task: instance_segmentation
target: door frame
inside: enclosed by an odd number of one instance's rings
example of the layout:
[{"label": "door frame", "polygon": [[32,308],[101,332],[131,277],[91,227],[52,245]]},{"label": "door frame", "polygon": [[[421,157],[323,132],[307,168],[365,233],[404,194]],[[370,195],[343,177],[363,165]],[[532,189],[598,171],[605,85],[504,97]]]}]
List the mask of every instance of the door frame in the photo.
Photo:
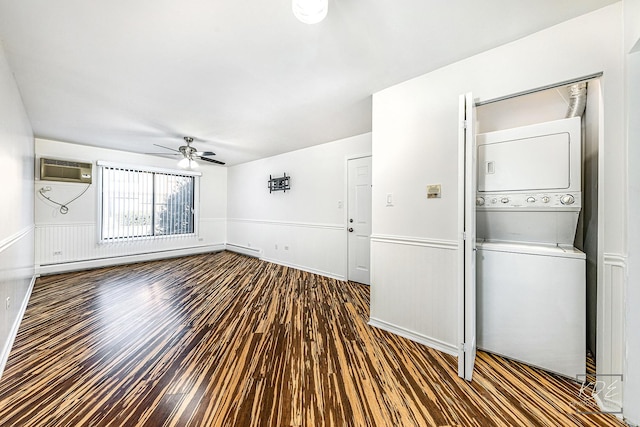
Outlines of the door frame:
[{"label": "door frame", "polygon": [[[342,200],[343,220],[343,225],[342,229],[344,236],[344,248],[345,252],[344,265],[344,280],[349,281],[349,242],[347,230],[348,228],[348,205],[349,183],[349,179],[348,162],[351,160],[355,160],[360,158],[371,157],[372,161],[372,172],[373,170],[373,160],[372,151],[362,153],[345,155],[344,159],[343,168],[343,178],[344,184]],[[372,174],[372,191],[373,189],[373,172]],[[372,200],[371,210],[373,207],[373,197]],[[373,230],[371,235],[373,237]]]},{"label": "door frame", "polygon": [[464,313],[465,309],[464,299],[465,279],[464,265],[465,261],[464,246],[464,222],[465,214],[464,210],[465,198],[465,156],[464,133],[460,128],[464,126],[465,116],[462,94],[459,107],[458,124],[459,131],[458,138],[458,216],[457,220],[458,224],[458,304],[458,312],[457,316],[458,322],[458,375],[464,378],[464,362],[463,349],[465,333]]}]

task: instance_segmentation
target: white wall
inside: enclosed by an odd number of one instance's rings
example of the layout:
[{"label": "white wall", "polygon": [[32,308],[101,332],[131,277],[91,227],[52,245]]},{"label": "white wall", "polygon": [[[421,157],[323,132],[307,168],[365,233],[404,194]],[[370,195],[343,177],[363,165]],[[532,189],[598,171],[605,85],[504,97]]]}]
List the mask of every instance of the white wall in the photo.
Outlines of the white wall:
[{"label": "white wall", "polygon": [[640,216],[640,171],[638,167],[640,163],[640,121],[636,118],[640,117],[640,0],[624,0],[625,28],[625,52],[628,53],[626,67],[627,120],[628,168],[629,173],[628,180],[629,202],[628,216],[629,220],[628,243],[628,270],[627,285],[625,289],[626,299],[626,369],[624,397],[624,409],[625,417],[633,424],[640,425],[640,366],[640,336],[637,332],[640,328],[640,262],[640,225],[637,220]]},{"label": "white wall", "polygon": [[[627,419],[633,424],[640,425],[640,332],[640,279],[640,147],[640,87],[640,50],[627,56],[627,126],[627,134],[629,174],[628,178],[629,192],[629,209],[628,213],[629,221],[628,248],[628,274],[626,292],[626,369],[624,397],[624,412]],[[630,2],[625,0],[625,6],[629,3],[635,4],[634,14],[628,18],[635,18],[636,29],[640,30],[640,2],[636,1]],[[640,32],[636,32],[636,37],[640,36]]]},{"label": "white wall", "polygon": [[[623,256],[625,248],[625,159],[623,109],[622,5],[618,3],[400,84],[373,95],[373,218],[371,318],[414,338],[454,353],[458,342],[458,264],[457,243],[459,238],[458,219],[458,95],[471,90],[477,101],[484,101],[596,73],[603,72],[604,135],[605,139],[603,190],[605,202],[603,221],[606,232],[603,244],[606,252]],[[442,199],[426,199],[426,184],[442,184]],[[401,250],[404,255],[399,261],[388,256]],[[386,206],[387,194],[393,194],[393,207]]]},{"label": "white wall", "polygon": [[[259,256],[266,260],[345,280],[347,275],[346,268],[346,164],[347,157],[371,153],[371,134],[364,134],[228,168],[228,242],[239,250]],[[267,183],[269,176],[280,177],[285,173],[291,177],[291,191],[269,193]]]},{"label": "white wall", "polygon": [[[0,174],[2,207],[0,211],[0,313],[0,376],[3,369],[30,293],[30,286],[34,277],[33,214],[34,210],[32,193],[33,179],[33,134],[20,95],[5,57],[4,50],[0,44],[0,157],[1,161]],[[11,299],[7,309],[7,298]]]},{"label": "white wall", "polygon": [[624,15],[625,19],[624,23],[625,33],[625,52],[638,51],[640,50],[640,0],[624,0]]},{"label": "white wall", "polygon": [[54,200],[65,203],[77,196],[86,188],[85,184],[39,181],[39,172],[31,193],[35,200],[36,246],[36,265],[40,273],[58,272],[120,263],[223,249],[226,241],[226,168],[216,166],[202,165],[199,170],[202,174],[200,181],[200,213],[197,237],[177,237],[130,242],[98,244],[98,221],[97,169],[95,162],[99,160],[138,165],[177,169],[176,160],[48,140],[36,139],[36,158],[38,166],[41,157],[72,160],[93,163],[93,181],[87,192],[69,205],[69,212],[64,215],[60,213],[59,208],[46,200],[37,192],[45,185],[53,189],[45,194]]}]

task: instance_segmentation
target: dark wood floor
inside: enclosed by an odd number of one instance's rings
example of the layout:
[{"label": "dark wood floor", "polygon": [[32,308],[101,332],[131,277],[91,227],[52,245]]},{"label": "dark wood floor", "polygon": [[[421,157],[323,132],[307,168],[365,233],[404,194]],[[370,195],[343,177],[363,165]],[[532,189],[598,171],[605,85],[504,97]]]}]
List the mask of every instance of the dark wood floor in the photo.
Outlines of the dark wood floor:
[{"label": "dark wood floor", "polygon": [[576,383],[484,353],[479,353],[472,384],[457,378],[455,358],[367,325],[369,288],[355,283],[346,283],[227,252],[45,277],[37,281],[0,385],[0,426],[260,426],[492,426],[622,425],[611,415],[579,415],[574,404],[583,402]]}]

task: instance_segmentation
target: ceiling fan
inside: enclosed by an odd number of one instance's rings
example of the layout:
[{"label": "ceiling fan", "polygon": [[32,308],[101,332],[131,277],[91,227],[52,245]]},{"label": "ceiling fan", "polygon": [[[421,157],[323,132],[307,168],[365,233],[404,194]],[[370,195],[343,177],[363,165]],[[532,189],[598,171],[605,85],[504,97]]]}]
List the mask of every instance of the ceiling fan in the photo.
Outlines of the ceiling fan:
[{"label": "ceiling fan", "polygon": [[172,148],[163,146],[158,144],[153,144],[159,147],[176,152],[176,154],[162,153],[149,153],[153,154],[171,155],[176,156],[181,155],[184,157],[179,161],[178,166],[184,168],[194,168],[199,166],[194,160],[197,159],[216,164],[225,165],[225,162],[209,158],[209,156],[214,156],[216,153],[209,151],[199,151],[191,145],[194,139],[195,138],[186,136],[182,138],[186,141],[186,145],[179,146],[177,150]]}]

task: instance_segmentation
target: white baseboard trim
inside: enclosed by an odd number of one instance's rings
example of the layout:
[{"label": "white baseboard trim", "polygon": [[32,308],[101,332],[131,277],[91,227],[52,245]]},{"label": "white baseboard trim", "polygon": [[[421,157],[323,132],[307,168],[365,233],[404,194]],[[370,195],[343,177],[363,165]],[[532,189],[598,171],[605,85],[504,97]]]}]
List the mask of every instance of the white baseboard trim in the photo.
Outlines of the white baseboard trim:
[{"label": "white baseboard trim", "polygon": [[375,318],[370,318],[368,324],[372,326],[403,337],[432,348],[457,357],[459,352],[455,346],[433,338],[409,330]]},{"label": "white baseboard trim", "polygon": [[235,244],[229,243],[225,244],[226,250],[237,253],[253,257],[260,258],[262,253],[261,249],[254,248],[246,246]]},{"label": "white baseboard trim", "polygon": [[595,394],[591,397],[593,397],[601,411],[607,413],[611,414],[617,417],[618,419],[623,420],[623,412],[622,407],[612,402],[606,401],[606,402],[601,399],[599,394]]},{"label": "white baseboard trim", "polygon": [[38,275],[33,275],[17,316],[14,321],[8,338],[0,354],[0,377],[1,379],[11,350],[19,329],[21,322],[26,310],[37,276]]},{"label": "white baseboard trim", "polygon": [[320,275],[342,281],[348,280],[343,275],[339,275],[329,272],[300,265],[289,263],[283,261],[262,256],[263,253],[261,249],[230,243],[226,243],[226,250],[245,255],[258,258],[263,261],[297,269],[311,273]]},{"label": "white baseboard trim", "polygon": [[45,275],[111,266],[163,259],[179,257],[225,250],[226,245],[222,243],[217,244],[198,246],[188,248],[168,250],[121,256],[86,260],[54,264],[40,265],[36,265],[36,273],[39,275]]},{"label": "white baseboard trim", "polygon": [[284,266],[293,268],[311,273],[320,275],[342,281],[346,281],[347,280],[344,275],[339,275],[329,272],[321,270],[286,262],[280,260],[263,257],[262,256],[261,260],[272,263]]}]

